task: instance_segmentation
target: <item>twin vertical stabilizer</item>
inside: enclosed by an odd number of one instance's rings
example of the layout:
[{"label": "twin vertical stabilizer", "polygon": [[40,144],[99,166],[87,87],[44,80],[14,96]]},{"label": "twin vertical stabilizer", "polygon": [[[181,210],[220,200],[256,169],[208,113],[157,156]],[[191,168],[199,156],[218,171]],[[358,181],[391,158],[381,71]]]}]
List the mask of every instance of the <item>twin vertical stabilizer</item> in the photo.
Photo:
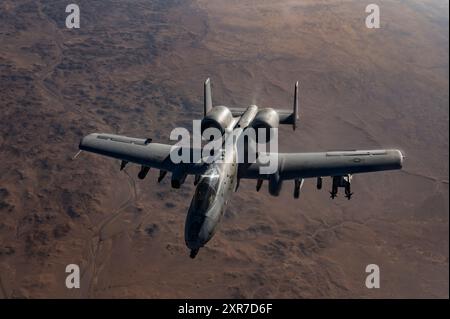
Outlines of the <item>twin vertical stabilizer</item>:
[{"label": "twin vertical stabilizer", "polygon": [[[299,118],[299,82],[297,81],[294,88],[294,96],[293,107],[292,111],[284,109],[274,109],[278,115],[280,124],[288,124],[292,125],[294,131],[297,127],[297,122]],[[204,117],[210,112],[213,107],[212,100],[211,85],[210,78],[207,78],[204,84]],[[248,108],[235,107],[233,108],[229,108],[232,113],[234,117],[242,116]]]},{"label": "twin vertical stabilizer", "polygon": [[294,94],[294,98],[293,115],[293,128],[295,131],[296,127],[296,123],[299,117],[298,112],[298,104],[299,82],[297,81],[295,85]]},{"label": "twin vertical stabilizer", "polygon": [[208,77],[204,83],[204,117],[212,108],[212,100],[211,87],[210,80]]}]

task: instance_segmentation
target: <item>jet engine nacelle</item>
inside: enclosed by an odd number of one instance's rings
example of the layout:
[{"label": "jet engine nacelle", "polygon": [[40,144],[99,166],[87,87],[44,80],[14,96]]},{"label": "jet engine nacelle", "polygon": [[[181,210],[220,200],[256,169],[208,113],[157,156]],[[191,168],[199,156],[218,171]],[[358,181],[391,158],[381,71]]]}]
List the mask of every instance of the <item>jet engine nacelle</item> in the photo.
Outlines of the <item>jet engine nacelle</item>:
[{"label": "jet engine nacelle", "polygon": [[280,193],[282,187],[282,183],[283,181],[280,177],[278,172],[271,175],[270,174],[269,181],[269,186],[268,184],[269,193],[273,196],[278,196]]},{"label": "jet engine nacelle", "polygon": [[265,129],[266,137],[265,142],[268,142],[270,139],[270,129],[277,128],[278,128],[279,122],[279,116],[277,112],[272,108],[266,108],[259,110],[252,122],[251,126],[255,129],[255,132],[258,137],[258,129]]},{"label": "jet engine nacelle", "polygon": [[230,127],[233,121],[233,117],[231,111],[227,107],[223,106],[216,106],[210,110],[205,116],[201,122],[201,128],[202,136],[204,131],[208,128],[215,128],[220,130],[221,134],[224,134],[226,128]]}]

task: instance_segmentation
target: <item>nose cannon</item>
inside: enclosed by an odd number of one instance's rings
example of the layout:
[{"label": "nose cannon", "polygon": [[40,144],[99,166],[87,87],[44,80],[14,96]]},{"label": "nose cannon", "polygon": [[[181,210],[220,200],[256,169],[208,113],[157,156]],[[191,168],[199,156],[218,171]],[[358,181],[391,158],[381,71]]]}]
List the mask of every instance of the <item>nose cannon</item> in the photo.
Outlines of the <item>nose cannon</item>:
[{"label": "nose cannon", "polygon": [[[199,211],[190,210],[186,221],[185,228],[185,239],[186,245],[190,250],[190,257],[195,258],[200,248],[204,246],[213,236],[215,232],[218,223],[218,219],[212,218],[203,213]],[[208,211],[208,215],[211,213]]]}]

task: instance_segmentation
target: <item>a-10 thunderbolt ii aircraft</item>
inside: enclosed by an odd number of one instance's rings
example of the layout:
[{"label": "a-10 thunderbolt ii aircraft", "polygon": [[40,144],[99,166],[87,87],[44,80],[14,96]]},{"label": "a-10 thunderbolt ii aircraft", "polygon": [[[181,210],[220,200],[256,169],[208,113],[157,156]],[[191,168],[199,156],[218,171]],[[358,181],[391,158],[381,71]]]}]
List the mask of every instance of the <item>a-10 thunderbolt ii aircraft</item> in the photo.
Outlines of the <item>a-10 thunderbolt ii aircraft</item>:
[{"label": "a-10 thunderbolt ii aircraft", "polygon": [[[198,252],[213,236],[232,192],[237,190],[241,179],[256,179],[256,190],[260,190],[264,180],[268,180],[268,192],[275,197],[279,195],[283,182],[293,180],[294,198],[299,198],[304,179],[309,178],[317,178],[317,189],[322,189],[322,177],[330,176],[332,180],[331,198],[335,198],[339,188],[343,188],[348,199],[352,197],[351,184],[352,174],[401,169],[404,157],[400,150],[392,149],[336,151],[305,153],[276,153],[277,158],[275,170],[270,173],[262,173],[262,164],[256,152],[255,161],[238,161],[236,141],[232,142],[233,148],[211,161],[185,161],[177,162],[172,159],[171,152],[180,152],[180,147],[176,148],[172,145],[154,143],[151,139],[141,138],[133,138],[119,135],[96,133],[83,137],[79,145],[80,150],[96,153],[121,160],[121,171],[129,161],[142,166],[138,177],[143,180],[151,167],[160,170],[158,182],[162,180],[167,172],[171,172],[171,186],[178,189],[184,182],[188,175],[194,175],[195,194],[192,199],[185,223],[185,242],[190,251],[190,257],[194,258]],[[293,110],[282,110],[271,108],[258,108],[255,104],[245,108],[229,108],[225,106],[213,106],[212,102],[210,82],[208,78],[204,85],[204,116],[201,122],[201,131],[211,128],[219,129],[222,134],[237,129],[241,130],[262,128],[266,130],[276,129],[281,124],[290,124],[295,131],[298,118],[298,81],[295,86]],[[191,154],[195,150],[190,146]]]}]

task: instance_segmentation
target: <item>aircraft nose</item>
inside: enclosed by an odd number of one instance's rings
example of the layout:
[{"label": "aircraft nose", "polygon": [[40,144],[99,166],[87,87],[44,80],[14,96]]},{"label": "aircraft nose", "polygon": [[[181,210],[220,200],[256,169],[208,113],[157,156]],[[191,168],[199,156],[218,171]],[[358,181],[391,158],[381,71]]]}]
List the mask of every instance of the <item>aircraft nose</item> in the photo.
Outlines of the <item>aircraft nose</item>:
[{"label": "aircraft nose", "polygon": [[186,244],[189,249],[198,249],[204,246],[205,243],[209,241],[212,230],[212,224],[208,217],[205,217],[201,219],[194,219],[188,222],[186,226],[186,231],[185,238]]}]

